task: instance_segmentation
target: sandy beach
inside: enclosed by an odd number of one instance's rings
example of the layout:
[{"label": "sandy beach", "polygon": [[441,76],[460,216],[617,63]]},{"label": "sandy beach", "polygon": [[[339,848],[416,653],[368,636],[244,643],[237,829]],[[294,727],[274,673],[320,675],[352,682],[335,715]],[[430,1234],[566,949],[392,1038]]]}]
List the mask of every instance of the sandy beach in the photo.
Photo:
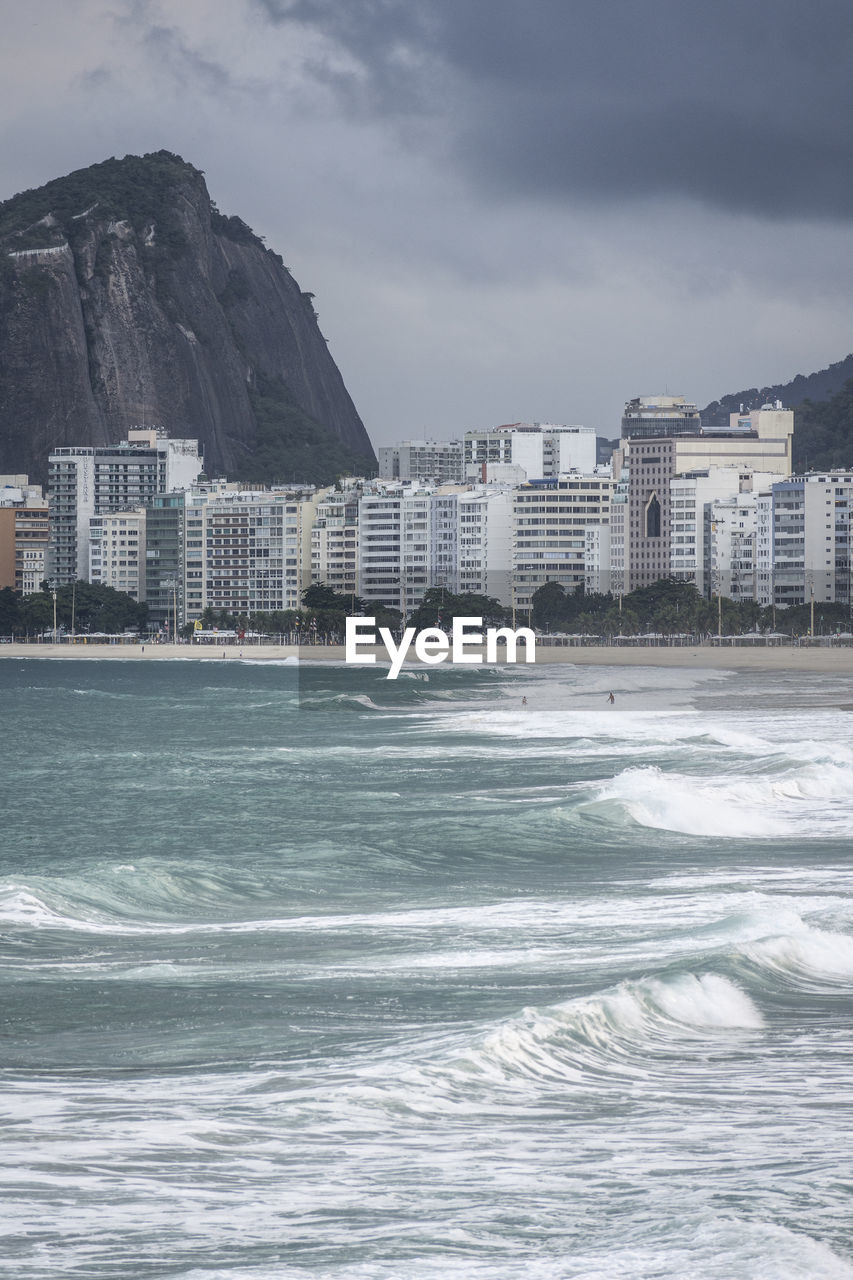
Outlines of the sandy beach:
[{"label": "sandy beach", "polygon": [[[536,650],[536,665],[564,664],[610,666],[702,667],[724,670],[795,671],[853,675],[853,647],[834,647],[817,645],[752,647],[723,645],[677,646],[601,646],[555,647],[539,645]],[[110,660],[157,661],[167,660],[204,661],[317,661],[342,663],[346,660],[343,646],[214,645],[128,644],[14,644],[0,645],[0,659]],[[371,650],[380,664],[389,660],[383,647]],[[405,663],[409,666],[426,666],[415,661]]]}]

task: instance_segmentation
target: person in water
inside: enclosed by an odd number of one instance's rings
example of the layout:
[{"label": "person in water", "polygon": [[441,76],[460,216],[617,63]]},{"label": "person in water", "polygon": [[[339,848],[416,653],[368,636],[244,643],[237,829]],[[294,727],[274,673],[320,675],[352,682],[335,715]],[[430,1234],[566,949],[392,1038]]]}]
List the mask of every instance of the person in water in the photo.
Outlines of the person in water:
[{"label": "person in water", "polygon": [[525,695],[522,699],[522,704],[523,706],[527,706],[527,699]]},{"label": "person in water", "polygon": [[613,692],[610,692],[608,697],[608,701],[611,705],[615,703],[615,698]]}]

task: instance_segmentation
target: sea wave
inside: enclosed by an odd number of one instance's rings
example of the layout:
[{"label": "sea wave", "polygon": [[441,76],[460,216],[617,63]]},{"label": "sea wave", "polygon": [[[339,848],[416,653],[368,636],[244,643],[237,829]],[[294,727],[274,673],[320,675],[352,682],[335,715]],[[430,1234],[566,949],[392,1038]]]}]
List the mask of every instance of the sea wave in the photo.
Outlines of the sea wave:
[{"label": "sea wave", "polygon": [[780,773],[747,777],[727,775],[691,775],[663,770],[656,766],[632,767],[600,785],[591,804],[597,807],[610,806],[642,826],[697,836],[741,838],[769,838],[790,835],[810,836],[839,835],[839,826],[849,830],[852,816],[853,770],[845,766],[823,764],[790,769]]},{"label": "sea wave", "polygon": [[650,1072],[650,1053],[678,1044],[681,1054],[687,1041],[707,1038],[721,1032],[760,1031],[764,1020],[749,996],[728,978],[714,973],[680,972],[672,975],[623,982],[611,990],[546,1009],[530,1008],[486,1035],[480,1046],[465,1057],[471,1072],[496,1082],[520,1078],[581,1083],[601,1073],[642,1077]]}]

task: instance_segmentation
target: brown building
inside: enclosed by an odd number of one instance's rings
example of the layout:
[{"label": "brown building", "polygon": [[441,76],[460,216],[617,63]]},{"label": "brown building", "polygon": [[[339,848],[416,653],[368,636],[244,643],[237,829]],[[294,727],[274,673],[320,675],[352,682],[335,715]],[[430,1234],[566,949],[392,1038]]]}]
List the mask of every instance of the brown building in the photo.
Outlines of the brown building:
[{"label": "brown building", "polygon": [[48,507],[40,487],[29,485],[27,476],[1,476],[0,481],[0,588],[10,587],[25,595],[39,590],[46,573],[46,555],[49,537]]}]

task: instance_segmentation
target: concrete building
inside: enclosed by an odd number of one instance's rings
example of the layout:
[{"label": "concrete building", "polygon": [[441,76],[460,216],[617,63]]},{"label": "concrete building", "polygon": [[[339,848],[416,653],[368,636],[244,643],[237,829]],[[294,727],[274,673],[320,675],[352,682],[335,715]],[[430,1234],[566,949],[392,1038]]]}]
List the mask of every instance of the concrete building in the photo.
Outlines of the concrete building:
[{"label": "concrete building", "polygon": [[185,495],[183,491],[155,496],[146,509],[146,600],[148,607],[149,624],[173,633],[185,620],[184,586],[185,582]]},{"label": "concrete building", "polygon": [[667,438],[689,435],[698,435],[701,429],[701,420],[699,411],[695,404],[689,402],[682,396],[659,395],[655,396],[640,396],[626,402],[621,425],[622,439]]},{"label": "concrete building", "polygon": [[58,586],[86,577],[89,565],[89,522],[92,517],[120,511],[134,510],[150,503],[156,494],[188,488],[202,472],[197,440],[170,440],[153,429],[129,430],[127,440],[113,447],[65,447],[54,450],[49,456],[50,521],[49,578]]},{"label": "concrete building", "polygon": [[[706,597],[717,593],[719,586],[717,579],[712,580],[711,563],[708,557],[709,537],[708,514],[712,503],[754,493],[772,483],[776,477],[771,472],[758,472],[731,466],[713,466],[704,470],[679,474],[670,481],[670,576],[693,583]],[[751,521],[754,536],[754,500]]]},{"label": "concrete building", "polygon": [[361,486],[328,492],[318,499],[316,514],[311,534],[311,577],[313,582],[325,584],[340,594],[357,594],[359,554],[359,500],[362,490]]},{"label": "concrete building", "polygon": [[610,590],[617,595],[621,595],[628,591],[627,562],[626,558],[628,517],[629,485],[629,475],[627,467],[622,466],[618,473],[618,478],[614,480],[610,511]]},{"label": "concrete building", "polygon": [[423,481],[438,484],[462,482],[463,476],[463,447],[461,441],[412,440],[378,448],[379,474],[380,478],[414,482]]},{"label": "concrete building", "polygon": [[534,481],[516,490],[514,494],[513,567],[513,598],[516,608],[526,611],[530,608],[534,592],[547,581],[558,581],[568,593],[586,584],[586,531],[588,526],[609,523],[613,482],[609,473],[602,470],[601,474],[570,473],[550,480]]},{"label": "concrete building", "polygon": [[773,484],[769,496],[762,505],[757,523],[758,580],[761,601],[780,607],[815,602],[849,602],[851,597],[850,514],[853,497],[853,472],[839,470],[834,472],[810,473]]},{"label": "concrete building", "polygon": [[250,489],[223,483],[192,490],[185,495],[185,621],[194,622],[207,607],[236,614],[267,613],[300,608],[302,592],[311,582],[311,532],[320,495],[308,486],[295,489]]},{"label": "concrete building", "polygon": [[[587,593],[598,594],[608,594],[612,589],[611,552],[611,525],[607,524],[587,525],[585,532],[584,558],[585,588]],[[613,509],[611,504],[611,519]]]},{"label": "concrete building", "polygon": [[89,523],[89,563],[86,578],[89,582],[109,587],[127,594],[137,601],[144,601],[146,591],[146,515],[144,507],[91,517]]},{"label": "concrete building", "polygon": [[469,481],[485,483],[507,479],[508,475],[497,469],[509,466],[522,469],[526,480],[554,477],[571,470],[592,474],[596,465],[596,437],[593,428],[545,423],[517,423],[503,426],[487,431],[468,431],[464,438],[464,458],[465,478]]},{"label": "concrete building", "polygon": [[46,563],[49,535],[49,520],[48,505],[43,496],[41,486],[29,484],[28,475],[0,475],[0,588],[9,587],[26,596],[38,591],[47,574]]},{"label": "concrete building", "polygon": [[723,498],[710,501],[706,506],[704,516],[705,536],[705,560],[710,594],[719,594],[738,602],[757,600],[757,581],[756,540],[758,493],[751,489]]},{"label": "concrete building", "polygon": [[510,488],[489,487],[460,492],[457,497],[458,557],[457,590],[462,593],[469,592],[494,598],[510,608],[512,601],[513,492]]},{"label": "concrete building", "polygon": [[735,414],[729,429],[694,435],[675,435],[652,438],[637,436],[627,439],[614,456],[614,469],[628,465],[628,509],[625,525],[626,588],[630,591],[670,575],[672,571],[672,514],[670,504],[670,486],[674,477],[705,472],[717,468],[733,468],[740,472],[764,472],[783,477],[790,475],[793,412],[770,406],[742,418]]}]

